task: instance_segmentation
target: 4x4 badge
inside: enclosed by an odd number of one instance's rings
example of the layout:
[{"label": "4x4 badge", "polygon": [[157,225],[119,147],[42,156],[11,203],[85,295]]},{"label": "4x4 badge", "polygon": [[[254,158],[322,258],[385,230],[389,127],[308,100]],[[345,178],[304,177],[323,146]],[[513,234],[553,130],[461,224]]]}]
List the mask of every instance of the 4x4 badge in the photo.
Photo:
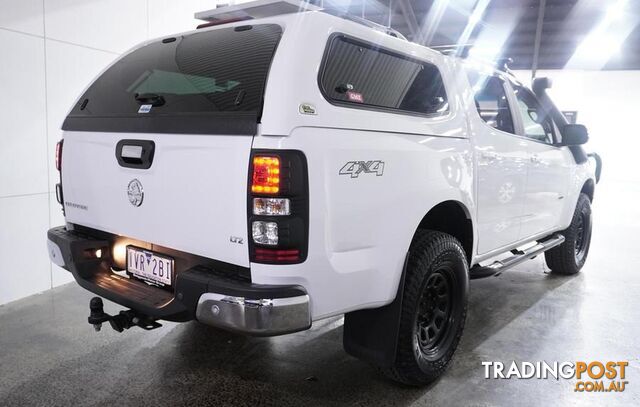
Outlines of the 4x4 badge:
[{"label": "4x4 badge", "polygon": [[142,204],[144,196],[144,192],[143,187],[140,181],[136,179],[134,179],[129,182],[127,189],[127,193],[129,201],[134,206],[138,207]]},{"label": "4x4 badge", "polygon": [[352,161],[348,162],[340,169],[339,174],[342,175],[350,175],[351,178],[356,178],[362,173],[374,173],[378,176],[382,176],[384,172],[384,168],[385,162],[377,160],[371,161]]}]

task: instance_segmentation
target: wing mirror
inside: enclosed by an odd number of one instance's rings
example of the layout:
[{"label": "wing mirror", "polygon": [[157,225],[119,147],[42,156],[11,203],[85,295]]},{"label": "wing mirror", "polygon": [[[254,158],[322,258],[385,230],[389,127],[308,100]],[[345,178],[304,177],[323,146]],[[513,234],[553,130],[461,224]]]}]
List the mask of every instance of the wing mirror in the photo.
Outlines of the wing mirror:
[{"label": "wing mirror", "polygon": [[587,129],[584,125],[576,124],[566,124],[562,129],[561,133],[562,135],[562,145],[567,146],[573,146],[582,145],[588,142],[588,133]]}]

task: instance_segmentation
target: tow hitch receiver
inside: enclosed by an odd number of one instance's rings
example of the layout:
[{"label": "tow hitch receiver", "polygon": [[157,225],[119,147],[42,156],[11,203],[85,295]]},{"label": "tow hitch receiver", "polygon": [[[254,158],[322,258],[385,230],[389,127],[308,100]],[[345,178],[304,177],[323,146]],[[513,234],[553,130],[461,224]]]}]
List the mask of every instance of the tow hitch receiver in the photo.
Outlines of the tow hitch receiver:
[{"label": "tow hitch receiver", "polygon": [[161,327],[162,325],[152,318],[145,315],[142,315],[132,310],[121,311],[119,314],[113,316],[104,312],[102,299],[98,297],[95,297],[90,300],[90,314],[87,321],[92,325],[97,332],[101,331],[102,323],[109,322],[112,328],[118,332],[122,332],[126,329],[136,326],[146,330],[151,330]]}]

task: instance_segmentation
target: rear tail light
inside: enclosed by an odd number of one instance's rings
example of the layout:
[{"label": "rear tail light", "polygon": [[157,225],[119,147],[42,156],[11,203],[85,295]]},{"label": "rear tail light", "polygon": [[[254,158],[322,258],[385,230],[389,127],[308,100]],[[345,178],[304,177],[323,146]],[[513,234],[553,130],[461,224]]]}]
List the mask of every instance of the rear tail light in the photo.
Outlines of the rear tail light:
[{"label": "rear tail light", "polygon": [[306,158],[302,152],[295,150],[259,150],[252,153],[249,182],[248,213],[249,242],[250,258],[252,262],[274,264],[287,264],[303,262],[306,258],[308,246],[309,201],[308,192],[308,182]]},{"label": "rear tail light", "polygon": [[253,159],[253,168],[251,189],[253,193],[276,194],[280,191],[280,161],[278,157],[266,156],[255,156]]},{"label": "rear tail light", "polygon": [[62,154],[63,140],[61,140],[56,144],[55,155],[55,163],[56,169],[57,171],[61,171],[62,163]]}]

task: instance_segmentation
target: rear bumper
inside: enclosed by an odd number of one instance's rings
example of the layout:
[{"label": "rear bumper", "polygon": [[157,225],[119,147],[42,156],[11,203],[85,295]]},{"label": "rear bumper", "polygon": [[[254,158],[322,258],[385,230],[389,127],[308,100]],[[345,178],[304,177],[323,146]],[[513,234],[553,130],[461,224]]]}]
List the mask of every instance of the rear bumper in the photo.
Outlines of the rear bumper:
[{"label": "rear bumper", "polygon": [[80,286],[104,298],[154,318],[180,322],[195,319],[206,324],[228,330],[259,336],[279,335],[308,329],[311,325],[309,296],[304,288],[296,285],[282,286],[254,284],[246,280],[217,270],[209,265],[193,265],[183,270],[176,269],[176,276],[173,291],[148,285],[143,282],[111,271],[112,263],[108,254],[99,259],[90,255],[95,249],[106,248],[103,252],[110,253],[108,249],[112,243],[108,239],[98,238],[60,227],[48,230],[48,250],[52,262],[70,271]]}]

